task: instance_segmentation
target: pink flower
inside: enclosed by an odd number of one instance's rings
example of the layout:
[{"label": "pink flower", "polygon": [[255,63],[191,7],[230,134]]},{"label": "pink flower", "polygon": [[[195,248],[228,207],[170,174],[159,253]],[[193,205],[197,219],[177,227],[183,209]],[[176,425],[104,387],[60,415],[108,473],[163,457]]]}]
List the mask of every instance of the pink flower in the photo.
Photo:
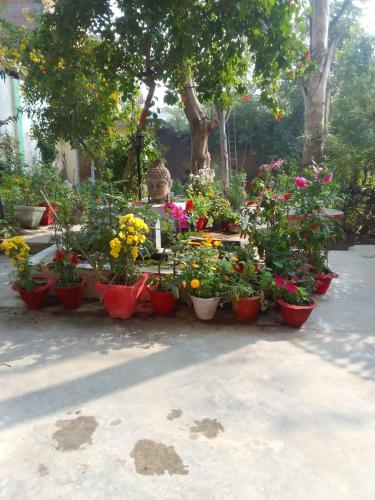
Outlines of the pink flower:
[{"label": "pink flower", "polygon": [[296,292],[298,288],[297,285],[291,283],[287,283],[286,286],[287,291],[290,293],[294,293]]},{"label": "pink flower", "polygon": [[323,177],[320,181],[322,184],[326,184],[331,182],[333,178],[333,175],[329,174],[324,176]]},{"label": "pink flower", "polygon": [[298,276],[294,275],[291,276],[291,281],[296,282],[300,281],[299,280]]},{"label": "pink flower", "polygon": [[181,230],[188,229],[188,218],[186,213],[183,213],[178,220],[179,229]]},{"label": "pink flower", "polygon": [[295,179],[295,186],[298,188],[304,189],[308,187],[308,182],[305,178],[298,176]]},{"label": "pink flower", "polygon": [[275,279],[275,283],[277,287],[283,287],[285,283],[285,278],[276,274],[274,275]]},{"label": "pink flower", "polygon": [[271,164],[271,169],[272,171],[278,169],[284,162],[284,160],[280,159],[276,161]]},{"label": "pink flower", "polygon": [[176,205],[172,202],[167,202],[169,201],[165,202],[163,209],[164,209],[164,212],[168,212],[173,209]]}]

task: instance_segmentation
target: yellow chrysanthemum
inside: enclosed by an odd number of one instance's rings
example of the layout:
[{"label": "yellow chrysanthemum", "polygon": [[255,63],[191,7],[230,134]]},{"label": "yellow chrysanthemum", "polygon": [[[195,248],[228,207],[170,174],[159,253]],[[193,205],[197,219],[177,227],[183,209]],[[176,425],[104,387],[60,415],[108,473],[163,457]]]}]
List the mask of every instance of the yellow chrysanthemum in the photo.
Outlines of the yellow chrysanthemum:
[{"label": "yellow chrysanthemum", "polygon": [[190,284],[191,288],[196,289],[200,286],[200,283],[198,279],[195,279],[191,280]]},{"label": "yellow chrysanthemum", "polygon": [[215,240],[213,243],[213,246],[217,248],[222,246],[222,244],[219,240]]},{"label": "yellow chrysanthemum", "polygon": [[113,248],[110,252],[110,255],[115,258],[118,258],[119,256],[119,252],[118,252],[114,249]]},{"label": "yellow chrysanthemum", "polygon": [[127,229],[130,234],[136,233],[135,232],[135,228],[133,226],[129,226]]},{"label": "yellow chrysanthemum", "polygon": [[122,239],[126,239],[126,234],[124,232],[120,231],[118,234],[119,238]]},{"label": "yellow chrysanthemum", "polygon": [[133,214],[128,214],[121,216],[119,219],[119,223],[120,227],[122,225],[129,224],[133,224],[133,223],[135,219]]},{"label": "yellow chrysanthemum", "polygon": [[133,243],[133,239],[134,237],[130,235],[129,235],[126,240],[126,242],[129,246],[130,245]]},{"label": "yellow chrysanthemum", "polygon": [[140,235],[139,238],[139,242],[143,244],[146,240],[146,237],[144,235]]},{"label": "yellow chrysanthemum", "polygon": [[133,260],[137,260],[136,259],[138,256],[138,249],[136,246],[132,248],[131,255],[133,259]]},{"label": "yellow chrysanthemum", "polygon": [[232,261],[237,262],[238,261],[238,257],[236,256],[232,256]]},{"label": "yellow chrysanthemum", "polygon": [[193,263],[192,266],[193,269],[199,269],[200,268],[199,264]]}]

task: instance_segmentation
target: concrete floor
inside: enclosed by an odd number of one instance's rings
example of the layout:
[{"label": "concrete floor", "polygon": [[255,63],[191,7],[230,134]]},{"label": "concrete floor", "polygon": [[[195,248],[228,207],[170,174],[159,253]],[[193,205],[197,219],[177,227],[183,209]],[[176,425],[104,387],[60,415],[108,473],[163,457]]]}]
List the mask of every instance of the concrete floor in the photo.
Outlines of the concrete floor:
[{"label": "concrete floor", "polygon": [[375,364],[374,347],[375,315],[375,246],[356,247],[351,251],[330,253],[331,267],[340,274],[327,295],[318,299],[318,307],[302,330],[296,331],[281,326],[271,313],[263,317],[258,325],[233,324],[227,312],[221,312],[215,322],[204,324],[182,309],[173,320],[141,316],[126,322],[108,319],[100,306],[68,314],[56,306],[40,312],[26,312],[19,300],[7,296],[7,289],[2,280],[0,321],[0,499],[42,499],[137,499],[241,500],[272,499],[315,500],[348,499],[375,500]]}]

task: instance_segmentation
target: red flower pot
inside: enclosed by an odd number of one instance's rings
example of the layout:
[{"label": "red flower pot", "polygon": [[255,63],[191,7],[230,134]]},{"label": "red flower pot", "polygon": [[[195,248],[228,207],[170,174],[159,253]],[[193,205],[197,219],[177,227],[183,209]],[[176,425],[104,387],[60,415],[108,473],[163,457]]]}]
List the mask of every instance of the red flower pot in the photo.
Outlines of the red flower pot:
[{"label": "red flower pot", "polygon": [[288,326],[295,328],[299,328],[306,322],[310,315],[312,311],[316,306],[316,302],[311,299],[311,305],[293,305],[286,302],[281,299],[277,299],[276,301],[280,308],[281,313],[283,317],[284,323]]},{"label": "red flower pot", "polygon": [[196,224],[196,230],[199,231],[203,230],[206,226],[208,222],[208,218],[204,216],[200,216],[197,221]]},{"label": "red flower pot", "polygon": [[55,219],[52,209],[56,212],[57,208],[57,205],[52,203],[51,204],[43,203],[38,206],[43,207],[47,208],[46,209],[43,214],[40,223],[40,225],[49,225],[53,223]]},{"label": "red flower pot", "polygon": [[16,283],[12,284],[12,289],[18,292],[21,298],[24,302],[29,310],[35,310],[40,309],[44,306],[45,299],[48,293],[48,289],[53,285],[54,281],[46,276],[34,276],[31,278],[46,282],[41,287],[35,288],[31,290],[25,290],[18,287]]},{"label": "red flower pot", "polygon": [[221,229],[223,232],[227,232],[229,230],[229,226],[228,222],[223,222],[222,220],[221,225]]},{"label": "red flower pot", "polygon": [[148,287],[148,289],[150,296],[151,303],[154,310],[155,314],[162,316],[166,316],[172,313],[176,306],[176,300],[173,295],[172,292],[168,291],[158,290]]},{"label": "red flower pot", "polygon": [[260,306],[260,297],[241,297],[237,300],[233,301],[232,306],[233,311],[234,315],[237,320],[249,322],[254,321],[257,317],[259,312]]},{"label": "red flower pot", "polygon": [[240,227],[238,223],[236,223],[232,222],[228,224],[229,233],[230,232],[236,234],[238,234],[240,231]]},{"label": "red flower pot", "polygon": [[130,286],[98,283],[95,285],[106,308],[108,313],[112,318],[129,319],[134,314],[141,292],[142,292],[148,277],[145,273],[136,283]]},{"label": "red flower pot", "polygon": [[81,279],[80,283],[72,286],[68,286],[56,285],[55,288],[56,294],[65,309],[75,309],[79,308],[82,304],[84,290],[85,284],[85,280]]},{"label": "red flower pot", "polygon": [[328,290],[330,286],[333,276],[330,274],[326,274],[320,273],[314,275],[315,283],[315,293],[320,295],[325,294]]}]

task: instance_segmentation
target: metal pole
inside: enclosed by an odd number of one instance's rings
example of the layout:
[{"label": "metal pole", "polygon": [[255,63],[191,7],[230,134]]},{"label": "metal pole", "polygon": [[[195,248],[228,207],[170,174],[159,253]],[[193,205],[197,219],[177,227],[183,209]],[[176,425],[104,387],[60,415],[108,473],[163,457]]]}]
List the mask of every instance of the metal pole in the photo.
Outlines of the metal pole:
[{"label": "metal pole", "polygon": [[141,201],[142,199],[142,186],[141,169],[140,150],[140,148],[138,147],[136,148],[137,164],[137,172],[138,192],[138,200]]}]

